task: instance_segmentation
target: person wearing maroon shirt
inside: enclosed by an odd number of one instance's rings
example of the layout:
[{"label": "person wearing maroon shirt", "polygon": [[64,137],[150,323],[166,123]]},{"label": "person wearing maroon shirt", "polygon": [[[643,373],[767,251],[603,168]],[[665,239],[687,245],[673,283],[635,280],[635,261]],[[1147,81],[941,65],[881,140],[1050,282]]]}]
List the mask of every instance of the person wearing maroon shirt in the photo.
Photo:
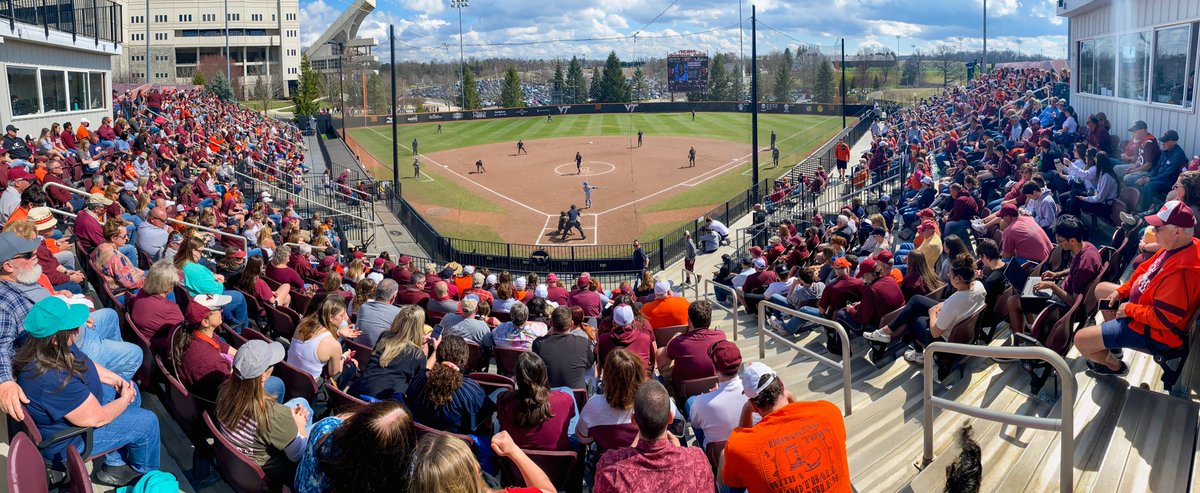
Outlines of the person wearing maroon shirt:
[{"label": "person wearing maroon shirt", "polygon": [[[884,273],[884,268],[890,271],[890,267],[870,258],[861,261],[859,277],[865,282],[861,301],[837,312],[835,319],[853,333],[858,334],[876,330],[883,316],[903,306],[905,299],[896,280],[889,273]],[[827,340],[827,347],[833,354],[841,354],[840,338],[833,334],[826,332],[830,336]]]},{"label": "person wearing maroon shirt", "polygon": [[[61,207],[70,212],[75,212],[76,208],[72,203],[73,194],[69,191],[60,187],[50,187],[45,189],[47,195],[53,205],[57,207]],[[62,177],[64,173],[62,161],[54,157],[48,164],[48,172],[44,176],[42,184],[44,186],[49,183],[56,183],[67,186]]]},{"label": "person wearing maroon shirt", "polygon": [[308,258],[308,254],[311,253],[311,247],[307,245],[301,245],[298,251],[292,251],[287,263],[287,267],[289,267],[303,279],[318,279],[322,277],[313,267]]},{"label": "person wearing maroon shirt", "polygon": [[[1077,297],[1085,294],[1088,288],[1100,273],[1103,263],[1098,250],[1092,243],[1083,240],[1089,235],[1086,227],[1079,219],[1071,215],[1062,215],[1055,222],[1055,232],[1057,244],[1066,252],[1071,253],[1071,261],[1066,269],[1059,271],[1045,271],[1041,273],[1041,282],[1033,286],[1035,290],[1049,289],[1054,295],[1050,298],[1040,298],[1036,300],[1023,300],[1019,297],[1010,297],[1008,309],[1011,327],[1024,328],[1027,314],[1032,315],[1041,311],[1045,303],[1055,302],[1064,306],[1072,306]],[[1042,306],[1032,309],[1031,303],[1041,302]],[[1054,281],[1062,279],[1061,285]]]},{"label": "person wearing maroon shirt", "polygon": [[820,313],[823,317],[832,319],[835,313],[845,307],[848,303],[861,299],[865,283],[860,279],[849,276],[850,262],[844,258],[839,258],[834,261],[834,269],[835,281],[827,286],[818,302]]},{"label": "person wearing maroon shirt", "polygon": [[577,281],[575,289],[570,292],[568,299],[568,306],[579,306],[584,312],[584,317],[597,317],[601,316],[602,301],[598,293],[590,290],[590,277],[580,277]]},{"label": "person wearing maroon shirt", "polygon": [[636,355],[643,360],[647,378],[653,375],[655,361],[658,350],[652,326],[646,318],[637,313],[633,306],[627,303],[633,300],[627,296],[622,296],[615,300],[618,304],[613,308],[611,317],[607,318],[600,322],[599,332],[597,339],[598,361],[605,362],[609,353],[616,349],[625,349]]},{"label": "person wearing maroon shirt", "polygon": [[547,283],[547,295],[546,300],[562,306],[568,305],[569,292],[559,281],[558,276],[554,273],[549,273],[546,279]]},{"label": "person wearing maroon shirt", "polygon": [[113,203],[110,199],[98,194],[92,194],[88,196],[85,210],[77,216],[74,229],[74,235],[78,239],[77,244],[83,251],[88,252],[95,250],[100,244],[104,242],[102,220],[105,208]]},{"label": "person wearing maroon shirt", "polygon": [[970,231],[970,221],[980,213],[980,206],[973,196],[969,193],[957,182],[950,185],[950,195],[953,201],[951,209],[943,226],[942,237],[945,238],[949,235],[957,235],[969,244],[969,237],[964,235]]},{"label": "person wearing maroon shirt", "polygon": [[65,122],[63,126],[63,130],[59,136],[63,146],[67,149],[74,151],[77,150],[77,141],[71,122]]},{"label": "person wearing maroon shirt", "polygon": [[757,309],[757,303],[763,299],[762,295],[766,288],[772,283],[779,281],[779,277],[772,269],[768,269],[768,262],[762,257],[753,259],[752,266],[756,272],[748,276],[742,288],[743,298],[748,311],[753,312]]},{"label": "person wearing maroon shirt", "polygon": [[547,366],[537,354],[527,350],[517,358],[515,377],[516,389],[503,392],[497,399],[497,416],[501,429],[511,435],[515,443],[523,449],[558,451],[569,450],[569,441],[575,419],[578,414],[573,394],[549,388]]},{"label": "person wearing maroon shirt", "polygon": [[429,294],[425,291],[425,278],[419,275],[415,275],[411,278],[412,283],[405,284],[403,288],[397,293],[396,303],[402,305],[418,305],[423,307],[427,305],[430,298]]},{"label": "person wearing maroon shirt", "polygon": [[50,250],[44,239],[39,244],[36,253],[37,260],[48,280],[53,287],[55,291],[65,290],[78,295],[83,292],[81,284],[84,280],[83,272],[69,270],[64,267]]},{"label": "person wearing maroon shirt", "polygon": [[727,339],[723,331],[710,329],[712,308],[708,300],[701,300],[690,303],[688,311],[689,322],[687,330],[673,337],[666,346],[658,349],[656,360],[661,373],[669,374],[674,387],[678,389],[683,382],[693,379],[715,376],[715,369],[707,351],[715,342]]},{"label": "person wearing maroon shirt", "polygon": [[411,260],[407,255],[401,255],[396,265],[387,275],[401,285],[408,284],[412,275],[412,272],[410,268]]},{"label": "person wearing maroon shirt", "polygon": [[134,328],[151,342],[151,347],[155,353],[160,353],[170,347],[168,336],[172,328],[185,321],[184,317],[177,303],[166,298],[180,281],[179,272],[170,262],[159,261],[147,273],[142,289],[128,302],[128,312]]},{"label": "person wearing maroon shirt", "polygon": [[276,249],[276,250],[265,270],[265,276],[281,284],[289,284],[295,290],[303,291],[305,283],[302,277],[293,269],[287,265],[288,261],[291,257],[291,248],[285,245]]}]

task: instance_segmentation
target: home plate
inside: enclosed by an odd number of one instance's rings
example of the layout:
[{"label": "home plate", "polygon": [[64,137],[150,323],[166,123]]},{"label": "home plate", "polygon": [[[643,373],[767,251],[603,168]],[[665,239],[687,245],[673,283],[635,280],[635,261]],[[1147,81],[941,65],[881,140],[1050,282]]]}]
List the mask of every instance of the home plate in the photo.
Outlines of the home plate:
[{"label": "home plate", "polygon": [[587,142],[590,144],[594,144],[594,142],[592,141]]}]

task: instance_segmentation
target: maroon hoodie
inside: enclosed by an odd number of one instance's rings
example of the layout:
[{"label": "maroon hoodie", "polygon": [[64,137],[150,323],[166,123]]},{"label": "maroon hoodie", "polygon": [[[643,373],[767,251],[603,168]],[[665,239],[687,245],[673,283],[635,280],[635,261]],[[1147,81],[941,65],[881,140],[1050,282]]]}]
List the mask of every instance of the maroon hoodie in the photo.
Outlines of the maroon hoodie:
[{"label": "maroon hoodie", "polygon": [[604,362],[609,352],[616,349],[622,348],[634,353],[644,361],[647,371],[647,377],[653,374],[654,362],[655,337],[651,326],[647,320],[641,317],[635,318],[631,325],[617,328],[610,317],[601,321],[597,340],[599,361]]}]

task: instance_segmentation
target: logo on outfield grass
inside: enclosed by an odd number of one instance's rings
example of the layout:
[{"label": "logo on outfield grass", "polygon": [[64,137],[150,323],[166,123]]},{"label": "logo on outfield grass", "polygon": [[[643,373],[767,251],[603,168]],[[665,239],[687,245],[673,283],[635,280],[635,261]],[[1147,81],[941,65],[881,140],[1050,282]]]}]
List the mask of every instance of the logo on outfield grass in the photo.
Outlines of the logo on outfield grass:
[{"label": "logo on outfield grass", "polygon": [[624,106],[626,111],[631,113],[640,105],[636,104],[625,104]]},{"label": "logo on outfield grass", "polygon": [[558,111],[559,109],[560,114],[565,114],[570,110],[570,106],[558,106]]}]

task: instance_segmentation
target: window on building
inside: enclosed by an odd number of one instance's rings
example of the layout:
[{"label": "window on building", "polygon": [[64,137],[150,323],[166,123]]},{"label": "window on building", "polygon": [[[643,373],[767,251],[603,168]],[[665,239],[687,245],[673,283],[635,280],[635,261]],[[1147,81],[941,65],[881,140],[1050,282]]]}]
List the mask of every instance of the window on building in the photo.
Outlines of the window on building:
[{"label": "window on building", "polygon": [[87,82],[88,74],[84,72],[76,72],[72,71],[67,73],[67,79],[70,102],[70,110],[74,111],[86,109],[88,100],[87,93]]},{"label": "window on building", "polygon": [[168,39],[168,37],[167,33],[155,33],[154,38],[154,39],[159,41],[163,41]]},{"label": "window on building", "polygon": [[11,102],[11,108],[13,116],[19,116],[37,113],[40,111],[37,78],[37,70],[33,68],[28,68],[9,66],[7,72]]},{"label": "window on building", "polygon": [[1106,37],[1095,40],[1095,80],[1096,94],[1104,96],[1115,96],[1116,76],[1116,51],[1114,38],[1110,37]]},{"label": "window on building", "polygon": [[1149,74],[1150,37],[1148,32],[1141,32],[1121,36],[1120,41],[1119,64],[1120,81],[1118,88],[1118,95],[1122,98],[1136,100],[1146,100]]},{"label": "window on building", "polygon": [[106,95],[105,84],[105,78],[106,74],[101,72],[91,72],[89,75],[89,102],[88,109],[101,109],[106,107],[105,100]]},{"label": "window on building", "polygon": [[53,70],[41,69],[40,74],[43,112],[67,111],[67,98],[65,72],[58,70]]},{"label": "window on building", "polygon": [[1192,74],[1195,53],[1190,53],[1189,47],[1194,44],[1191,24],[1156,31],[1155,36],[1153,88],[1152,102],[1176,105],[1182,105],[1185,99],[1185,88],[1190,85],[1188,80]]},{"label": "window on building", "polygon": [[1090,40],[1078,42],[1077,60],[1078,64],[1077,91],[1081,93],[1092,94],[1098,94],[1095,85],[1096,80],[1095,75],[1095,65],[1094,41]]}]

